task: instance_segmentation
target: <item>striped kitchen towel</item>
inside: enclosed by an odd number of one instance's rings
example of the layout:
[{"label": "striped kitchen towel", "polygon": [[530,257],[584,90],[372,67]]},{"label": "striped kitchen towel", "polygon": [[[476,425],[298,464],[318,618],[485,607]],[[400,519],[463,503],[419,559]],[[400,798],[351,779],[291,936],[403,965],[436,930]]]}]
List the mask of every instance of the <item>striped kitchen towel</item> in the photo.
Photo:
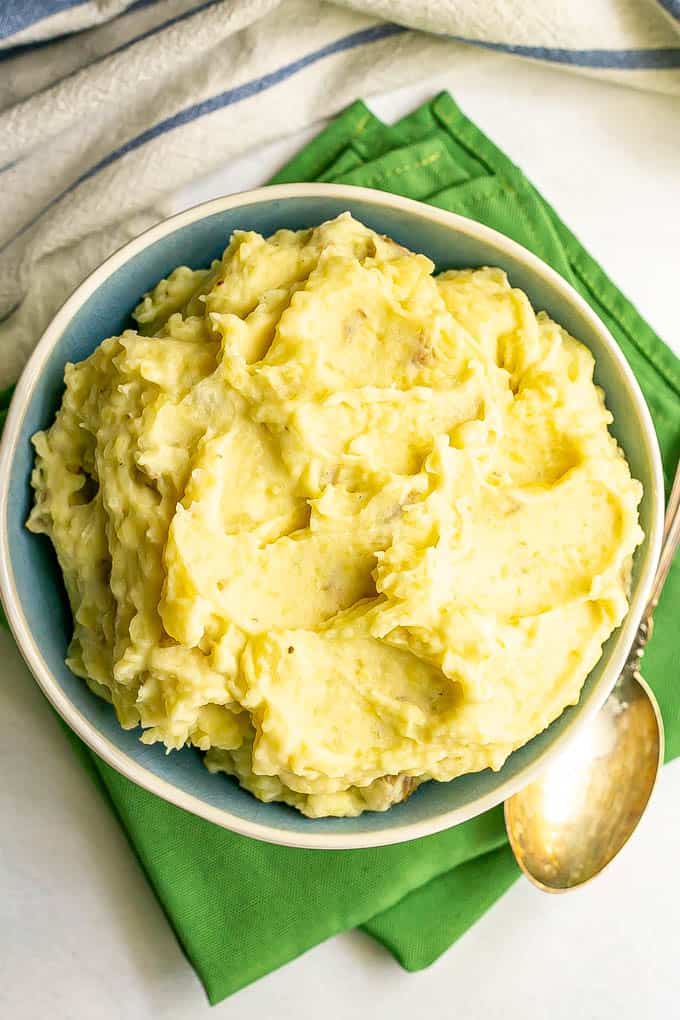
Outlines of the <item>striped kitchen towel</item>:
[{"label": "striped kitchen towel", "polygon": [[268,140],[337,112],[360,94],[374,94],[447,69],[470,43],[583,71],[642,88],[680,93],[680,0],[582,0],[566,4],[556,0],[500,0],[484,4],[471,0],[347,0],[334,4],[303,0],[5,0],[0,7],[0,386],[14,380],[43,329],[67,294],[109,253],[167,213],[167,197],[195,177]]}]

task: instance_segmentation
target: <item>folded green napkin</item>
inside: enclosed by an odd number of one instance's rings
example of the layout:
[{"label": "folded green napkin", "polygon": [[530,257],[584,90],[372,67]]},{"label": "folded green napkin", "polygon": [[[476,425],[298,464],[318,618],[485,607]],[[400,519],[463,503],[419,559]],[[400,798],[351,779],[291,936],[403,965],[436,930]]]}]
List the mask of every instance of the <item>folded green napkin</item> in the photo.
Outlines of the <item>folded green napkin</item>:
[{"label": "folded green napkin", "polygon": [[[276,847],[235,836],[170,805],[131,784],[89,752],[72,734],[74,747],[112,805],[184,949],[214,1003],[336,933],[357,926],[380,940],[407,970],[416,970],[430,964],[512,884],[518,873],[505,839],[500,808],[446,832],[399,846],[349,852],[309,851]],[[448,94],[442,94],[393,126],[383,125],[360,101],[351,106],[276,176],[275,182],[321,180],[368,186],[419,199],[476,219],[507,234],[547,261],[575,286],[607,324],[630,361],[648,401],[660,439],[667,484],[680,454],[680,363],[620,293],[517,168],[460,111]],[[655,634],[645,658],[645,673],[657,693],[666,723],[668,757],[680,754],[680,698],[675,690],[679,643],[676,620],[680,609],[680,565],[675,565],[657,613]]]}]

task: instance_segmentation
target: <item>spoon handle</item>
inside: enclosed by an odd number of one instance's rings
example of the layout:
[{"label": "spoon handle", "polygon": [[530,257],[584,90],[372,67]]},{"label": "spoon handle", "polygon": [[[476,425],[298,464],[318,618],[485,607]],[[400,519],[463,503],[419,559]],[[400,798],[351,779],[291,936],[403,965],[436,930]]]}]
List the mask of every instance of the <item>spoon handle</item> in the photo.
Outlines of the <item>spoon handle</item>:
[{"label": "spoon handle", "polygon": [[653,615],[669,572],[674,556],[680,542],[680,462],[679,460],[665,515],[662,540],[662,547],[649,598],[641,620],[639,628],[629,654],[625,669],[639,676],[639,664],[653,629]]},{"label": "spoon handle", "polygon": [[680,500],[680,460],[677,467],[671,491],[668,502],[664,520],[663,537],[665,539],[677,510]]},{"label": "spoon handle", "polygon": [[661,592],[666,580],[676,551],[680,542],[680,461],[677,467],[665,517],[662,548],[648,603],[644,614],[645,618],[650,617],[657,605]]}]

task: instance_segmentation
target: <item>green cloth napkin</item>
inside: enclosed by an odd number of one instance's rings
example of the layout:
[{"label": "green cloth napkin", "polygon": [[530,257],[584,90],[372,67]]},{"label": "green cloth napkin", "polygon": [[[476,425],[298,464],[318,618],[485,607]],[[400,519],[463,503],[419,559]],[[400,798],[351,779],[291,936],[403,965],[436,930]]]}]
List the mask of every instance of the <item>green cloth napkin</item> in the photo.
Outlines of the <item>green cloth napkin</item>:
[{"label": "green cloth napkin", "polygon": [[[140,790],[91,754],[73,735],[69,735],[82,760],[110,802],[212,1004],[338,932],[358,926],[382,942],[408,971],[428,966],[468,928],[514,881],[518,873],[506,841],[500,808],[446,832],[399,846],[348,852],[309,851],[275,847],[230,834]],[[368,186],[419,199],[486,223],[520,242],[555,267],[587,300],[615,335],[642,386],[658,431],[668,484],[680,453],[680,363],[651,330],[521,173],[462,113],[448,94],[442,94],[393,126],[383,125],[362,102],[355,102],[278,174],[275,182],[321,180]],[[680,699],[675,689],[680,646],[676,621],[680,607],[680,565],[675,566],[657,612],[655,633],[645,658],[645,672],[659,699],[666,724],[668,758],[680,754]]]}]

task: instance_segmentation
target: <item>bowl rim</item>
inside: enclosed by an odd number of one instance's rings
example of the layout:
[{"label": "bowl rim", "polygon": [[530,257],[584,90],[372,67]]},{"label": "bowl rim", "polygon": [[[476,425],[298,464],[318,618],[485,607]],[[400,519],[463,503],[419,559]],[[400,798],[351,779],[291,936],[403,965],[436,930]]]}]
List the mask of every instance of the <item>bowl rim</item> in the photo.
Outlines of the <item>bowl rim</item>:
[{"label": "bowl rim", "polygon": [[[314,849],[358,849],[398,843],[430,835],[461,823],[496,806],[534,779],[599,710],[613,687],[634,638],[648,598],[660,550],[664,508],[664,487],[660,453],[652,418],[637,381],[614,337],[588,304],[565,279],[533,253],[501,233],[464,216],[390,193],[351,185],[298,183],[266,186],[209,200],[170,216],[150,228],[115,251],[76,288],[47,326],[20,376],[10,405],[0,445],[0,594],[12,632],[27,666],[50,703],[76,735],[99,757],[132,782],[171,803],[235,833],[278,845]],[[217,213],[258,203],[324,196],[353,203],[359,199],[377,206],[400,210],[486,242],[520,262],[554,289],[586,319],[616,363],[640,425],[643,454],[651,469],[650,518],[645,555],[625,619],[618,629],[616,646],[588,700],[559,735],[539,755],[536,760],[486,794],[464,805],[422,820],[368,833],[291,832],[274,824],[247,821],[225,809],[210,804],[162,779],[111,743],[71,702],[52,674],[30,630],[16,588],[9,553],[7,492],[12,463],[28,405],[45,362],[77,311],[105,280],[133,257],[168,234]]]}]

